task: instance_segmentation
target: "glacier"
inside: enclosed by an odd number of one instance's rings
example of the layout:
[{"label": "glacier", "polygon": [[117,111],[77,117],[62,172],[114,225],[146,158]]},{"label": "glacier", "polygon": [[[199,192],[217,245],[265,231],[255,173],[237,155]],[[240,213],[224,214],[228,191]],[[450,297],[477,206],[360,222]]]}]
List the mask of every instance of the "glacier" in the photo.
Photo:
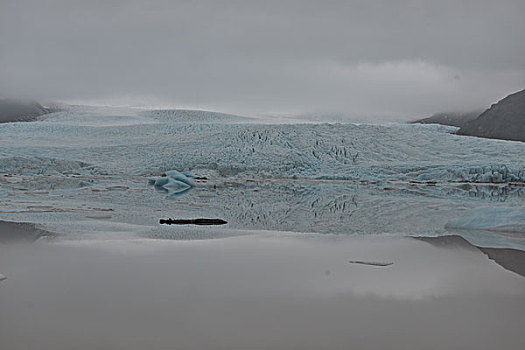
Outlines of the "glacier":
[{"label": "glacier", "polygon": [[[143,111],[143,124],[136,124],[138,111],[134,110],[130,112],[133,123],[120,125],[106,124],[99,126],[83,123],[84,118],[92,121],[95,111],[73,110],[68,111],[51,114],[43,122],[31,123],[3,124],[0,129],[0,172],[6,173],[22,171],[26,173],[67,172],[111,174],[158,175],[172,169],[225,176],[229,175],[256,177],[337,179],[376,181],[387,180],[414,181],[447,181],[492,183],[525,182],[524,145],[519,143],[458,136],[450,133],[454,129],[432,125],[298,124],[257,124],[252,121],[244,123],[226,123],[224,114],[214,121],[212,112],[205,112],[206,120],[192,123],[180,121],[184,111],[178,111],[178,117],[171,121],[168,114]],[[199,111],[192,111],[186,118],[195,118]],[[26,163],[24,169],[19,166]]]}]

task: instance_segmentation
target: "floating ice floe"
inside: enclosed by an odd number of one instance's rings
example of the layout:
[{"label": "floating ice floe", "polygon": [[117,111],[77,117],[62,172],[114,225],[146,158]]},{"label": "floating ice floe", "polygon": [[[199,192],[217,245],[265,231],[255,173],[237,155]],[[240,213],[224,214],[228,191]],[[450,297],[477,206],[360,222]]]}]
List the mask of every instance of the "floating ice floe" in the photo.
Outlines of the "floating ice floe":
[{"label": "floating ice floe", "polygon": [[511,233],[525,233],[525,206],[518,207],[491,207],[479,208],[475,210],[469,215],[459,219],[449,222],[446,226],[447,229],[473,230],[484,230]]},{"label": "floating ice floe", "polygon": [[165,173],[166,176],[155,178],[149,178],[149,184],[157,188],[165,189],[169,191],[171,190],[176,191],[181,190],[185,190],[195,186],[195,184],[191,178],[193,175],[189,173],[182,173],[178,171],[174,170],[170,170]]}]

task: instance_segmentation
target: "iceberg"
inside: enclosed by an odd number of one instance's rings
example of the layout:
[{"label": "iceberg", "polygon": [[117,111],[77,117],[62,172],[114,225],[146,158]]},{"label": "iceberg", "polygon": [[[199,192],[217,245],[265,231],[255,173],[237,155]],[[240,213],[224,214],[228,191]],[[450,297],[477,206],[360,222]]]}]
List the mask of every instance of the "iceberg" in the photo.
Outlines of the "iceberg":
[{"label": "iceberg", "polygon": [[[192,179],[183,173],[176,170],[171,170],[166,172],[164,176],[157,178],[152,178],[148,179],[148,184],[153,185],[156,189],[176,190],[176,192],[185,190],[196,186]],[[189,173],[186,173],[190,176],[193,176]]]},{"label": "iceberg", "polygon": [[[189,173],[182,173],[175,170],[171,170],[166,172],[166,177],[170,179],[171,182],[178,182],[183,183],[191,187],[195,187],[195,183],[188,177]],[[189,175],[193,177],[195,176],[191,175]]]}]

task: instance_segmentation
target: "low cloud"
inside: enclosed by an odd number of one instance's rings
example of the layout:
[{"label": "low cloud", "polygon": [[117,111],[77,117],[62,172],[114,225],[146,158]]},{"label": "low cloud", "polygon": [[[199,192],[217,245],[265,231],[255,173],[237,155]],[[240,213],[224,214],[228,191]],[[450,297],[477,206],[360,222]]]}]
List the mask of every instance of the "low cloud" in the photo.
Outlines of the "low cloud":
[{"label": "low cloud", "polygon": [[407,119],[440,111],[479,109],[485,107],[504,96],[525,86],[525,44],[521,37],[525,27],[521,14],[525,12],[523,1],[409,1],[252,1],[118,1],[0,0],[0,95],[22,95],[49,100],[77,101],[146,106],[203,108],[243,114],[289,113],[336,113],[393,119]]}]

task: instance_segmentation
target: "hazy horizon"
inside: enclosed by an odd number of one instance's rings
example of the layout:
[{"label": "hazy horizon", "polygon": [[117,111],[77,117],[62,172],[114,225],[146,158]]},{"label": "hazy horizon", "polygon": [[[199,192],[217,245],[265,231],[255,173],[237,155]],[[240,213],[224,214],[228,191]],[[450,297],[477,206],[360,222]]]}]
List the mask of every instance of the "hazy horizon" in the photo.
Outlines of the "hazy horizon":
[{"label": "hazy horizon", "polygon": [[525,10],[524,1],[395,1],[199,1],[122,1],[0,0],[0,95],[22,96],[41,100],[138,107],[203,109],[244,115],[313,113],[364,116],[370,119],[407,120],[440,112],[476,110],[486,108],[507,95],[525,88],[525,43],[521,38],[525,25],[521,17]]}]

